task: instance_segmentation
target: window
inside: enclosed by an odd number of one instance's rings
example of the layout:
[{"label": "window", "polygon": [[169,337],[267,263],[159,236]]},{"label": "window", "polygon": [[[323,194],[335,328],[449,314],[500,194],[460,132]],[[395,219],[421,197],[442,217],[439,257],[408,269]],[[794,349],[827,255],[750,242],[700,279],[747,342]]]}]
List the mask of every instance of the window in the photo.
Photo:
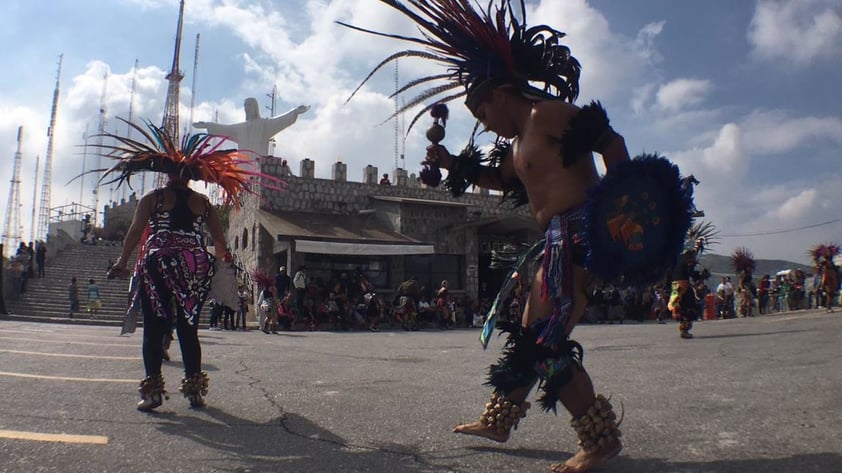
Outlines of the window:
[{"label": "window", "polygon": [[248,230],[244,227],[242,234],[242,245],[243,249],[249,248],[248,247]]},{"label": "window", "polygon": [[320,278],[325,282],[331,281],[339,278],[345,272],[349,277],[353,276],[357,270],[361,271],[372,284],[378,289],[388,289],[389,284],[388,271],[389,262],[388,257],[378,256],[350,256],[309,254],[305,255],[306,272],[311,279]]},{"label": "window", "polygon": [[234,242],[234,248],[235,250],[239,249],[239,238],[240,237],[236,236]]},{"label": "window", "polygon": [[450,290],[459,290],[464,289],[463,275],[464,255],[411,255],[404,258],[404,275],[406,280],[414,276],[425,288],[425,294],[431,294],[439,288],[442,280],[448,280]]}]

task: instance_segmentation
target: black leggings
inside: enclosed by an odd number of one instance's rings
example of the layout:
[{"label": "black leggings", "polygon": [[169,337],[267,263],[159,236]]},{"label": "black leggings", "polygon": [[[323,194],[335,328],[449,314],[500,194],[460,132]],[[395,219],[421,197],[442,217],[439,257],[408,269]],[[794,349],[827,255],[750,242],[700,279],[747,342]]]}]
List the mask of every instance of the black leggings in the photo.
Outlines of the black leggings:
[{"label": "black leggings", "polygon": [[144,317],[143,348],[142,347],[146,376],[156,376],[160,374],[164,347],[162,342],[171,329],[171,320],[175,317],[175,324],[182,355],[186,377],[201,371],[201,349],[198,337],[198,320],[191,326],[188,322],[186,314],[180,307],[176,307],[176,313],[167,318],[158,317],[151,308],[151,303],[141,287],[140,290],[141,307]]}]

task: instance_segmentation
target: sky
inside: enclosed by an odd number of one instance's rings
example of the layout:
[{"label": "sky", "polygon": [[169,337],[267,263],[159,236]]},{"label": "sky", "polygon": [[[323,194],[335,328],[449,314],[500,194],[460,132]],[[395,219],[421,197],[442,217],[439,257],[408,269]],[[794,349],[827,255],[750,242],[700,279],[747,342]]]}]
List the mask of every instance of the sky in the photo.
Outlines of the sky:
[{"label": "sky", "polygon": [[[677,163],[684,174],[697,176],[696,204],[722,232],[714,252],[726,254],[743,245],[758,257],[807,262],[806,250],[815,243],[842,240],[842,92],[842,3],[837,0],[683,0],[536,0],[527,2],[527,23],[547,24],[568,34],[564,41],[583,66],[578,104],[600,99],[633,155],[656,151]],[[347,104],[349,94],[381,59],[407,45],[349,30],[334,23],[338,20],[381,31],[416,34],[407,20],[376,0],[186,0],[181,61],[180,113],[183,126],[192,121],[243,122],[243,99],[257,97],[263,117],[270,115],[268,94],[277,86],[276,115],[303,104],[312,108],[276,137],[275,155],[289,160],[295,173],[301,158],[314,159],[317,177],[329,178],[331,165],[339,159],[348,164],[349,180],[360,180],[367,163],[390,173],[395,165],[395,122],[383,123],[394,110],[394,67],[383,70]],[[131,104],[134,120],[161,121],[178,15],[178,0],[52,0],[48,3],[25,0],[4,0],[0,5],[3,74],[0,81],[0,197],[7,204],[18,127],[22,125],[21,211],[24,238],[29,238],[37,155],[44,161],[59,55],[63,53],[58,114],[54,134],[52,207],[78,201],[93,206],[91,179],[68,180],[97,163],[93,155],[84,160],[84,138],[97,132],[101,98],[105,90],[106,131],[124,133]],[[473,121],[466,108],[454,102],[444,144],[456,152],[466,143]],[[418,172],[426,144],[423,122],[397,143],[409,172]],[[398,76],[401,83],[437,70],[431,63],[401,61]],[[131,191],[100,189],[100,206]],[[193,67],[197,33],[201,38],[195,78]]]}]

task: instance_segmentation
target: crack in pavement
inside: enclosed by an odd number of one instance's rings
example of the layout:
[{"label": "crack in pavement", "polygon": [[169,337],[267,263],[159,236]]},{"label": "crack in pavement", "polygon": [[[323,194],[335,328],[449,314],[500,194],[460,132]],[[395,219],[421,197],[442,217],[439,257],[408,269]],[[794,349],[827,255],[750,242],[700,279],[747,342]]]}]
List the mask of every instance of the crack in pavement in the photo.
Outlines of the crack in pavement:
[{"label": "crack in pavement", "polygon": [[[391,455],[410,458],[421,467],[441,469],[441,466],[433,464],[426,460],[422,454],[411,450],[406,450],[394,449],[361,445],[329,439],[315,437],[297,432],[290,426],[286,423],[289,419],[283,407],[275,400],[273,395],[261,385],[260,380],[248,374],[249,368],[245,362],[241,360],[240,363],[241,369],[235,370],[235,374],[239,375],[249,380],[248,386],[258,390],[272,407],[276,409],[280,416],[280,427],[288,434],[309,441],[325,444],[344,449],[354,449]],[[467,471],[461,470],[451,467],[444,467],[451,472]]]}]

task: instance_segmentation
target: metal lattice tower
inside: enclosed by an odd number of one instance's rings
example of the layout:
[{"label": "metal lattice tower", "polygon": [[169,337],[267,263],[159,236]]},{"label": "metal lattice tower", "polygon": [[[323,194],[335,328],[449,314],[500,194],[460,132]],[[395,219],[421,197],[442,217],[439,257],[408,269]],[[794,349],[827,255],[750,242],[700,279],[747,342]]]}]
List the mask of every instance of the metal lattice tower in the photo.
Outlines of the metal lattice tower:
[{"label": "metal lattice tower", "polygon": [[196,91],[197,73],[199,57],[200,39],[200,34],[196,34],[196,39],[194,53],[193,69],[192,73],[191,94],[189,114],[189,119],[187,124],[185,124],[185,132],[187,133],[192,125],[195,105]]},{"label": "metal lattice tower", "polygon": [[[106,71],[103,81],[103,87],[99,111],[100,117],[97,135],[97,165],[96,169],[102,169],[102,154],[98,151],[103,149],[103,140],[105,132],[107,115],[106,104],[108,77],[108,73]],[[93,182],[92,187],[92,191],[94,198],[94,209],[93,222],[95,226],[102,222],[98,219],[100,196],[100,184],[98,175],[94,174],[92,177]]]},{"label": "metal lattice tower", "polygon": [[37,240],[45,240],[48,232],[51,204],[52,167],[54,144],[55,127],[60,93],[60,77],[63,57],[63,53],[59,57],[55,88],[52,103],[50,124],[47,131],[48,137],[48,141],[45,161],[43,171],[40,206],[37,230],[33,238]]},{"label": "metal lattice tower", "polygon": [[18,242],[22,241],[22,234],[20,210],[21,206],[20,195],[20,173],[22,158],[22,133],[23,127],[19,126],[17,136],[17,148],[14,157],[13,171],[2,237],[5,249],[10,252],[14,252]]},{"label": "metal lattice tower", "polygon": [[[164,114],[162,124],[162,128],[167,131],[173,142],[177,147],[179,140],[179,91],[180,83],[184,76],[179,68],[179,64],[184,8],[185,1],[181,0],[180,4],[177,31],[173,58],[171,70],[166,77],[169,83],[165,104]],[[159,173],[158,180],[159,187],[164,183],[165,176]]]},{"label": "metal lattice tower", "polygon": [[[136,91],[136,83],[139,60],[136,58],[134,65],[131,86],[131,90],[128,114],[127,132],[126,137],[131,139],[133,128],[130,124],[133,122],[134,102]],[[145,172],[140,172],[141,188],[141,195],[145,194]],[[125,186],[124,191],[125,193]]]},{"label": "metal lattice tower", "polygon": [[40,155],[36,155],[36,162],[34,174],[33,187],[32,207],[31,216],[31,221],[30,236],[29,241],[33,242],[37,240],[36,229],[36,222],[39,222],[36,218],[37,206],[37,188],[39,169],[40,159]]},{"label": "metal lattice tower", "polygon": [[399,144],[401,136],[400,124],[399,103],[399,61],[395,59],[394,80],[395,89],[394,102],[395,111],[394,132],[394,165],[395,169],[399,168],[400,166],[399,160],[400,156]]}]

